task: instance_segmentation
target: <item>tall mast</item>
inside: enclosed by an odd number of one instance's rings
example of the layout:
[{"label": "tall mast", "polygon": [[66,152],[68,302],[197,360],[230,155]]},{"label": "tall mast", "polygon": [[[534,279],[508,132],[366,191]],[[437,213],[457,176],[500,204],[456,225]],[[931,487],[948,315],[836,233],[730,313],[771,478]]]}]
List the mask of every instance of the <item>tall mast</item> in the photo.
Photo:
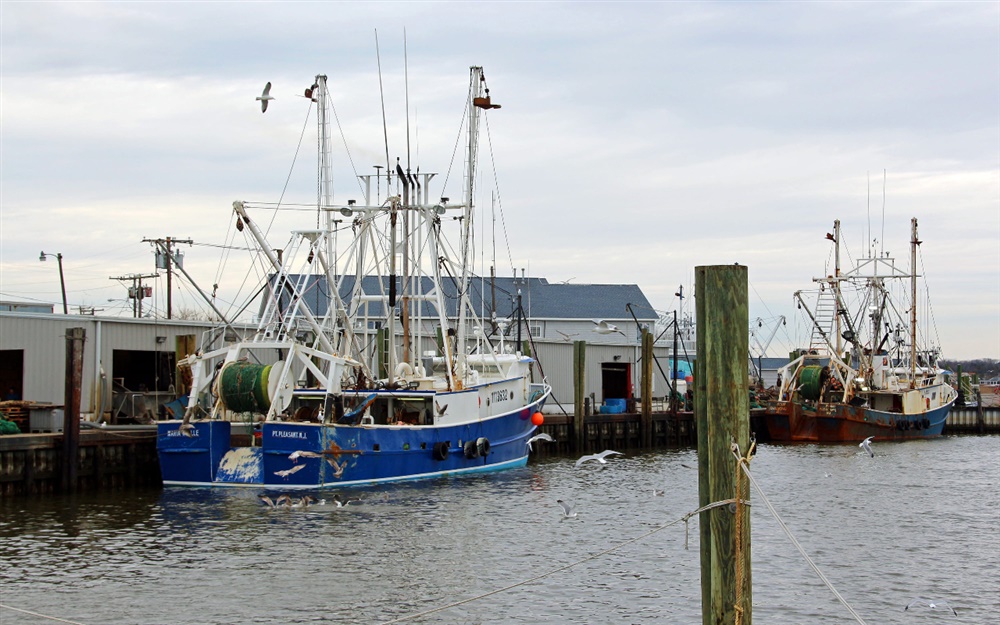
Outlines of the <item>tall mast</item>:
[{"label": "tall mast", "polygon": [[831,285],[834,290],[836,310],[834,317],[836,340],[836,350],[838,358],[842,357],[843,351],[840,308],[841,307],[840,286],[841,269],[840,258],[840,248],[839,243],[841,234],[840,229],[840,219],[834,221],[835,262],[834,273],[834,280]]},{"label": "tall mast", "polygon": [[917,355],[917,275],[916,267],[917,257],[917,246],[921,243],[918,239],[917,226],[917,218],[911,218],[911,252],[910,275],[911,284],[910,337],[911,346],[910,365],[911,370],[910,375],[910,387],[915,388],[916,359]]},{"label": "tall mast", "polygon": [[335,225],[332,212],[322,208],[331,206],[333,201],[332,170],[332,146],[330,125],[327,118],[329,94],[327,88],[327,75],[316,75],[315,80],[315,87],[311,91],[316,98],[317,106],[317,120],[318,150],[319,154],[317,178],[317,228],[321,228],[320,219],[320,213],[325,213],[325,229],[328,235],[326,239],[326,256],[336,265],[336,259],[334,253],[332,235]]},{"label": "tall mast", "polygon": [[468,135],[467,175],[465,193],[466,198],[463,217],[461,250],[462,258],[462,277],[459,285],[457,343],[456,365],[461,373],[465,361],[466,315],[470,269],[471,240],[475,170],[477,159],[477,142],[479,127],[480,108],[490,107],[488,96],[484,99],[485,78],[481,67],[473,66],[470,70],[470,89],[471,100],[469,108]]}]

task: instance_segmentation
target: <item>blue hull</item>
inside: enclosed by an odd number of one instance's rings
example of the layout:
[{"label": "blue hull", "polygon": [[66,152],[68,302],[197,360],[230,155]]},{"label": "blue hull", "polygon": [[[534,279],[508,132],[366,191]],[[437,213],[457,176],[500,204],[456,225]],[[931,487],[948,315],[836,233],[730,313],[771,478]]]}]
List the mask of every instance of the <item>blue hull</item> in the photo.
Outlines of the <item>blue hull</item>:
[{"label": "blue hull", "polygon": [[[231,423],[224,421],[193,421],[195,429],[191,437],[183,436],[179,430],[182,421],[161,422],[158,427],[158,452],[164,485],[278,487],[288,489],[317,489],[368,485],[386,482],[501,470],[525,465],[528,457],[527,440],[536,429],[530,416],[541,408],[545,398],[522,409],[484,420],[448,426],[365,426],[286,422],[265,422],[258,446],[231,446]],[[290,458],[295,452],[304,452],[294,459]]]}]

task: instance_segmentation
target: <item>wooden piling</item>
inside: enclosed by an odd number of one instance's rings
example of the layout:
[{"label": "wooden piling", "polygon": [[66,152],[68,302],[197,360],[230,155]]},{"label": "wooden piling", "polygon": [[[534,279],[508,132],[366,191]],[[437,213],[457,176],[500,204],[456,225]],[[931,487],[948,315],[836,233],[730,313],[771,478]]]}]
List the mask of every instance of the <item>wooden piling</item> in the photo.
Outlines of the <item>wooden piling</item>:
[{"label": "wooden piling", "polygon": [[[736,497],[736,462],[730,446],[734,440],[743,454],[747,453],[749,442],[748,354],[749,338],[747,267],[738,265],[696,267],[697,343],[695,406],[698,433],[699,499],[701,506]],[[748,508],[742,507],[741,533],[741,554],[736,553],[736,517],[727,505],[702,513],[700,518],[703,625],[752,624],[752,591],[750,564],[750,528]],[[741,613],[738,621],[736,603],[739,589]],[[741,588],[737,588],[737,577],[742,577]]]},{"label": "wooden piling", "polygon": [[654,358],[653,351],[654,337],[648,329],[643,328],[641,338],[641,403],[640,414],[642,446],[646,448],[652,447],[653,437],[652,404],[652,394],[653,366]]},{"label": "wooden piling", "polygon": [[66,329],[66,368],[63,437],[62,489],[66,492],[72,492],[76,490],[79,459],[80,419],[80,410],[85,329],[80,327]]},{"label": "wooden piling", "polygon": [[585,389],[585,363],[586,341],[574,341],[573,363],[574,397],[574,425],[573,432],[578,452],[583,453],[585,449],[585,427],[584,423],[585,411],[584,407]]}]

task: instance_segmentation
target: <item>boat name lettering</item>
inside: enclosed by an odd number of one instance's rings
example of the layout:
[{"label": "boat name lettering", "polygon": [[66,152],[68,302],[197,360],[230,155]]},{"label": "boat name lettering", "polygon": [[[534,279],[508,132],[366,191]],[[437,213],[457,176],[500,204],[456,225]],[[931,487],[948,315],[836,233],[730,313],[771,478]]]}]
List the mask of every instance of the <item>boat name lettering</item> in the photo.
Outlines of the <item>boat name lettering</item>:
[{"label": "boat name lettering", "polygon": [[278,430],[273,432],[272,436],[276,438],[292,438],[306,440],[307,438],[306,433],[304,432],[288,431]]},{"label": "boat name lettering", "polygon": [[[167,437],[175,437],[182,436],[183,432],[179,429],[175,430],[171,430],[166,433]],[[198,437],[199,435],[198,430],[191,430],[188,436],[193,437]]]},{"label": "boat name lettering", "polygon": [[504,389],[505,390],[491,391],[491,402],[506,401],[510,399],[510,395],[508,390]]}]

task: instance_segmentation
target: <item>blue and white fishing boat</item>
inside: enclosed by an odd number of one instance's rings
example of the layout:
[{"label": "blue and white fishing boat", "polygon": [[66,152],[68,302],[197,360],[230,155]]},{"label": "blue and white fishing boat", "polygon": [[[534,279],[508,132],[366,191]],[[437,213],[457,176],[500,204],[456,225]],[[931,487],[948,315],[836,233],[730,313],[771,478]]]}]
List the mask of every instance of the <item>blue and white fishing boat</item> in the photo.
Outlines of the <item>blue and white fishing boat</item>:
[{"label": "blue and white fishing boat", "polygon": [[[259,323],[253,336],[219,349],[189,355],[180,365],[190,372],[191,390],[183,418],[158,423],[158,452],[165,485],[330,488],[507,469],[527,464],[527,441],[543,420],[541,410],[552,389],[545,381],[532,382],[533,360],[496,328],[507,325],[480,321],[470,286],[474,279],[474,186],[480,116],[493,107],[481,67],[472,67],[465,120],[468,139],[463,202],[431,201],[430,184],[436,174],[405,171],[399,163],[360,177],[363,202],[333,203],[330,188],[330,104],[326,76],[318,76],[305,94],[315,102],[319,117],[319,196],[315,228],[293,232],[291,240],[278,251],[268,244],[249,201],[233,203],[237,228],[245,234],[267,266]],[[447,229],[457,229],[457,247],[447,242]]]}]

